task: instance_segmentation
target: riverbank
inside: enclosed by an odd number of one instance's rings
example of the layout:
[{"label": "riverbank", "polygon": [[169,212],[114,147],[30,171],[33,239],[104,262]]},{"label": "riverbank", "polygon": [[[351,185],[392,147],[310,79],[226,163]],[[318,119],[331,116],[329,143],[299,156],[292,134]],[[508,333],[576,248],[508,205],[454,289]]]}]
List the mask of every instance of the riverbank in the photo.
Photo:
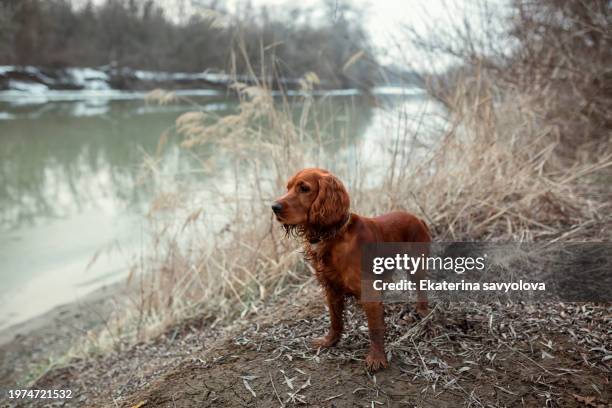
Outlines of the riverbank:
[{"label": "riverbank", "polygon": [[[0,93],[7,95],[55,93],[59,95],[59,91],[87,91],[91,93],[108,93],[112,91],[135,92],[146,92],[156,89],[179,91],[199,92],[200,95],[209,95],[233,93],[236,82],[253,87],[264,82],[276,90],[289,91],[299,91],[304,83],[302,78],[283,78],[269,77],[257,78],[250,75],[233,75],[213,70],[207,70],[200,72],[173,72],[138,70],[127,67],[119,68],[111,65],[85,68],[81,67],[51,68],[47,67],[0,65]],[[415,72],[395,78],[396,84],[390,87],[387,81],[384,86],[371,86],[367,88],[343,87],[334,89],[334,84],[317,78],[316,89],[322,93],[332,92],[336,95],[352,91],[353,93],[364,92],[368,93],[373,88],[379,89],[373,94],[398,94],[397,88],[419,88],[423,86],[422,80]]]},{"label": "riverbank", "polygon": [[[51,70],[43,68],[30,67],[0,66],[0,102],[10,107],[19,107],[36,106],[52,102],[83,102],[95,108],[113,101],[145,100],[163,89],[168,97],[166,104],[182,98],[206,98],[222,100],[233,99],[237,96],[235,86],[238,82],[243,86],[254,86],[261,80],[246,76],[232,76],[222,73],[205,72],[199,73],[175,73],[132,70],[127,68],[120,70],[110,70],[106,68],[71,68]],[[287,79],[279,80],[268,78],[264,79],[271,85],[282,88],[269,91],[275,97],[356,97],[363,96],[375,98],[424,97],[426,93],[417,77],[411,77],[409,81],[394,85],[374,86],[367,88],[331,88],[318,81],[316,89],[302,89],[300,80]],[[8,120],[15,117],[9,112],[4,111],[0,104],[0,120]]]},{"label": "riverbank", "polygon": [[19,385],[26,386],[37,380],[40,376],[59,365],[65,364],[72,358],[70,351],[77,341],[85,338],[90,331],[102,328],[108,321],[111,314],[116,306],[116,299],[128,296],[130,291],[123,282],[114,284],[102,287],[75,301],[58,306],[49,311],[30,319],[0,330],[0,389],[12,389]]},{"label": "riverbank", "polygon": [[[0,178],[5,180],[0,198],[0,257],[3,261],[0,305],[4,312],[0,319],[0,328],[36,315],[89,292],[97,286],[125,277],[140,257],[154,256],[156,252],[147,250],[159,223],[146,217],[158,196],[164,191],[170,195],[184,191],[194,191],[184,195],[186,211],[191,212],[191,205],[201,206],[203,211],[194,226],[198,229],[192,234],[191,228],[179,232],[181,239],[227,236],[226,227],[234,215],[233,207],[218,205],[219,195],[215,190],[228,191],[235,185],[231,173],[235,152],[230,152],[206,169],[190,149],[181,148],[182,137],[172,129],[178,117],[194,110],[210,118],[228,118],[243,109],[237,99],[218,97],[183,97],[179,94],[176,101],[162,105],[136,98],[129,100],[99,100],[81,95],[84,91],[69,91],[84,100],[26,104],[23,97],[16,101],[17,106],[0,102],[0,110],[4,109],[4,120],[0,120],[3,148],[0,154]],[[387,143],[381,130],[402,112],[416,116],[429,109],[432,116],[439,113],[436,106],[423,96],[423,90],[411,89],[407,96],[392,93],[401,89],[380,89],[383,104],[373,107],[365,97],[341,94],[346,90],[337,90],[338,96],[316,97],[316,115],[326,118],[326,140],[347,140],[343,146],[325,142],[320,153],[327,155],[348,155],[358,145],[380,145],[368,149],[369,158],[361,161],[362,165],[375,166]],[[291,98],[290,116],[298,117],[305,105],[303,97]],[[150,179],[144,162],[153,157],[161,170]],[[198,147],[198,154],[218,155],[213,143]],[[178,211],[159,214],[167,221],[187,215]],[[268,151],[252,152],[250,159],[266,160]],[[252,194],[255,183],[241,187],[243,194]],[[304,132],[314,132],[315,126],[307,123]],[[274,96],[275,104],[282,105],[284,98]],[[403,128],[411,128],[413,123],[405,123]],[[235,202],[235,198],[227,196],[228,202]],[[247,168],[243,175],[252,175]]]},{"label": "riverbank", "polygon": [[42,93],[47,91],[68,90],[74,91],[78,90],[101,91],[106,90],[145,91],[164,87],[168,89],[200,88],[217,89],[226,89],[233,79],[228,75],[212,72],[190,73],[175,73],[137,70],[107,66],[92,68],[54,68],[30,66],[12,66],[0,66],[0,91],[18,91],[36,93]]},{"label": "riverbank", "polygon": [[[62,403],[66,406],[185,407],[195,406],[296,405],[304,403],[321,406],[359,406],[408,404],[452,407],[459,403],[481,406],[538,406],[554,404],[559,406],[608,405],[612,398],[609,383],[611,355],[608,347],[612,309],[611,305],[559,303],[509,304],[432,304],[432,314],[423,320],[400,304],[387,307],[387,342],[391,367],[372,376],[362,368],[368,342],[362,313],[356,304],[350,304],[346,317],[347,332],[338,347],[328,350],[313,350],[309,345],[310,338],[324,334],[328,323],[319,288],[306,270],[293,270],[293,263],[284,258],[279,261],[281,272],[273,277],[275,282],[299,275],[298,284],[282,283],[282,294],[251,302],[241,313],[236,313],[240,299],[229,305],[234,310],[219,319],[208,304],[191,317],[176,314],[158,335],[99,353],[73,355],[68,344],[88,339],[86,333],[104,329],[109,315],[93,311],[99,308],[110,313],[125,302],[113,302],[114,294],[125,301],[126,294],[111,288],[92,295],[82,303],[63,306],[18,328],[21,335],[0,347],[2,358],[2,388],[14,388],[17,384],[38,389],[71,389],[76,397]],[[560,229],[556,236],[544,235],[547,239],[597,240],[608,239],[612,230],[612,218],[602,214],[594,221],[588,220],[570,229]],[[601,171],[583,178],[577,192],[597,203],[610,202],[609,173]],[[19,401],[16,406],[45,406],[49,401]],[[265,241],[286,241],[270,232]],[[255,271],[257,280],[270,284],[266,277]],[[112,333],[122,328],[114,324]]]},{"label": "riverbank", "polygon": [[[373,375],[363,369],[368,342],[359,306],[351,302],[345,315],[347,332],[338,346],[329,350],[314,350],[309,345],[309,339],[325,333],[328,323],[319,288],[312,278],[300,289],[228,324],[221,325],[210,316],[201,316],[180,322],[149,341],[89,358],[66,360],[55,368],[42,371],[32,384],[35,389],[71,389],[75,395],[62,406],[180,407],[203,406],[222,406],[237,407],[246,405],[289,406],[305,403],[320,406],[359,406],[408,404],[422,406],[450,407],[462,403],[483,406],[541,405],[553,403],[563,406],[578,406],[588,401],[594,406],[605,406],[612,398],[612,393],[608,387],[610,355],[606,347],[611,309],[607,306],[567,304],[446,305],[434,304],[430,315],[421,321],[414,312],[396,304],[387,306],[387,344],[391,367]],[[48,400],[21,401],[14,406],[44,407]]]}]

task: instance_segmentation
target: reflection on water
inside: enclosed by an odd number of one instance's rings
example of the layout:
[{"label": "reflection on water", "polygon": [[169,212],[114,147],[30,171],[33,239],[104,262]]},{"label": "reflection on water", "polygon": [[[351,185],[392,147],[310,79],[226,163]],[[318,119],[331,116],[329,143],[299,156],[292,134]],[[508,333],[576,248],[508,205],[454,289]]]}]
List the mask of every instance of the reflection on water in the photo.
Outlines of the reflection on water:
[{"label": "reflection on water", "polygon": [[[0,121],[1,140],[0,189],[0,224],[5,230],[35,224],[41,221],[66,217],[78,212],[94,209],[136,210],[148,197],[143,188],[134,188],[144,151],[154,155],[160,134],[173,123],[176,113],[169,111],[149,111],[144,107],[134,107],[129,104],[119,104],[105,105],[103,114],[84,113],[84,107],[79,104],[73,106],[62,104],[33,112],[21,112],[17,119]],[[177,154],[175,145],[163,152],[168,157]]]},{"label": "reflection on water", "polygon": [[[139,100],[123,100],[110,102],[59,102],[34,105],[0,104],[0,278],[3,283],[0,289],[0,327],[36,315],[57,304],[72,301],[99,286],[125,276],[127,267],[146,243],[146,227],[143,216],[148,210],[155,186],[139,182],[144,154],[155,156],[161,134],[170,128],[179,114],[194,109],[189,105],[150,106]],[[333,143],[326,146],[331,157],[350,163],[365,151],[369,156],[364,159],[375,162],[383,156],[395,122],[402,119],[395,110],[373,108],[365,99],[353,97],[334,97],[329,107],[348,104],[349,108],[331,112],[334,119],[328,130],[348,133],[341,143]],[[170,138],[159,153],[161,171],[168,180],[192,178],[194,183],[205,185],[210,174],[202,171],[202,165],[190,152],[180,148],[175,138]],[[217,98],[199,99],[203,109],[222,115],[235,111],[235,101]],[[414,98],[401,101],[413,111],[422,109],[424,99]],[[220,209],[212,208],[206,211],[208,217],[224,217]],[[89,265],[95,253],[96,262]],[[203,154],[214,155],[213,150]]]}]

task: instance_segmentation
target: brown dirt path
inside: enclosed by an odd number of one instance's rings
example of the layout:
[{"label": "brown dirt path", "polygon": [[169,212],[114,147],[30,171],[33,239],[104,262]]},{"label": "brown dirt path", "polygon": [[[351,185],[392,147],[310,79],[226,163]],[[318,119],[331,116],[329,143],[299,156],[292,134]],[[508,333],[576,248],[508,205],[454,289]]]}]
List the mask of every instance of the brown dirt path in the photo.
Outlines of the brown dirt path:
[{"label": "brown dirt path", "polygon": [[80,399],[69,401],[63,406],[153,407],[262,406],[416,406],[420,407],[493,406],[505,407],[524,406],[608,406],[612,400],[610,382],[612,306],[566,304],[526,305],[438,305],[429,317],[419,322],[412,313],[402,315],[402,305],[390,305],[387,309],[389,369],[371,375],[364,370],[363,359],[367,350],[367,333],[361,311],[353,303],[347,310],[347,332],[338,346],[330,350],[317,351],[309,347],[310,338],[323,334],[328,323],[320,295],[314,284],[294,302],[285,299],[269,306],[226,332],[211,328],[207,320],[186,322],[150,343],[141,344],[123,352],[51,371],[34,385],[38,388],[78,388],[75,393]]},{"label": "brown dirt path", "polygon": [[[575,343],[567,336],[556,331],[549,315],[542,317],[539,313],[519,315],[509,310],[503,321],[489,326],[486,316],[453,310],[458,316],[436,311],[417,336],[390,347],[392,357],[390,369],[371,375],[365,370],[363,360],[367,347],[364,327],[360,323],[361,313],[348,313],[350,332],[336,349],[320,352],[308,348],[308,340],[314,335],[322,334],[326,321],[321,316],[293,310],[286,310],[287,318],[265,325],[254,323],[242,334],[226,340],[201,361],[186,361],[144,389],[130,396],[126,406],[190,407],[227,406],[236,407],[298,405],[348,407],[399,406],[438,407],[475,406],[584,406],[584,400],[598,406],[607,406],[610,400],[610,366],[594,362],[604,356],[586,345],[595,345],[599,335],[611,335],[595,322],[600,318],[610,319],[605,310],[587,308],[577,311],[591,316],[603,312],[584,327],[574,326],[576,331],[591,330]],[[392,328],[388,342],[392,343],[416,325],[399,321],[400,307],[390,307],[396,314],[390,317]],[[551,331],[537,333],[529,342],[515,331],[523,329],[520,318],[531,322],[534,329],[548,320]]]}]

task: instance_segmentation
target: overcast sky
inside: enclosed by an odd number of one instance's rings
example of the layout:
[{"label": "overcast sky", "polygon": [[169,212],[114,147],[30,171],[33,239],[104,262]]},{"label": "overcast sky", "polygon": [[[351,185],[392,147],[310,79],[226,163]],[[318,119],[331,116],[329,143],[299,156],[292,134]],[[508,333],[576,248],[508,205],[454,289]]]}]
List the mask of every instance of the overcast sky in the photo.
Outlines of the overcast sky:
[{"label": "overcast sky", "polygon": [[[410,26],[421,32],[425,32],[438,24],[447,24],[453,21],[460,21],[464,16],[469,18],[476,0],[349,0],[336,0],[341,4],[349,4],[358,9],[364,10],[365,23],[368,31],[376,44],[382,46],[386,46],[390,37],[396,37],[401,34],[401,27]],[[296,2],[289,0],[250,0],[255,7],[266,5],[273,9],[277,7],[282,8],[287,5],[295,7]],[[301,0],[298,5],[305,7],[325,9],[321,0]],[[240,4],[244,4],[244,0],[230,0],[225,3],[229,10],[235,11]],[[168,5],[172,4],[173,0],[164,0]],[[191,3],[198,4],[198,0],[192,0]]]},{"label": "overcast sky", "polygon": [[[508,0],[337,0],[339,4],[350,4],[354,8],[362,10],[366,28],[374,44],[379,50],[379,61],[384,64],[393,63],[404,65],[408,63],[417,69],[432,68],[433,63],[440,69],[444,69],[454,61],[450,58],[445,58],[441,56],[434,61],[423,61],[415,50],[407,51],[406,40],[406,29],[409,28],[424,36],[447,27],[468,24],[477,29],[484,26],[484,20],[483,13],[485,9],[492,10],[499,16],[505,15],[504,9],[508,4]],[[278,0],[250,0],[254,7],[266,5],[272,10],[278,7],[282,9],[288,5],[295,6],[296,1]],[[315,9],[320,8],[323,14],[326,9],[321,0],[301,0],[298,5]],[[234,11],[246,0],[228,0],[225,4],[229,10]],[[197,4],[197,0],[184,0]],[[493,26],[501,24],[501,19]],[[174,0],[164,0],[170,3]]]},{"label": "overcast sky", "polygon": [[[405,29],[409,27],[422,35],[426,35],[440,27],[447,27],[453,24],[462,24],[465,20],[479,27],[479,12],[481,4],[486,3],[496,7],[504,4],[506,0],[336,0],[341,4],[350,4],[354,8],[363,10],[366,28],[374,44],[380,51],[379,60],[383,63],[394,63],[403,64],[407,56],[405,41]],[[272,10],[296,5],[296,1],[278,0],[250,0],[254,7],[266,5]],[[299,6],[317,9],[326,10],[321,0],[301,0]],[[236,11],[240,4],[244,4],[244,0],[229,0],[225,4],[230,11]],[[440,69],[451,63],[450,58],[445,60],[440,60]],[[414,58],[409,62],[417,68],[421,68],[419,62]],[[197,5],[198,0],[186,0]],[[430,68],[431,60],[425,63]],[[168,4],[172,4],[172,0],[166,0]]]}]

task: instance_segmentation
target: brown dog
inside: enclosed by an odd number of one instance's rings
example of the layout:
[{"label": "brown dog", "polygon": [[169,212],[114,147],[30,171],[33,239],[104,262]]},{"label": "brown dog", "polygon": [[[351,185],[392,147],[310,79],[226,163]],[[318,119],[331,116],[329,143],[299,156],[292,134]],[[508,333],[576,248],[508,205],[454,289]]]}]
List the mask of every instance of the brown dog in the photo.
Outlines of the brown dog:
[{"label": "brown dog", "polygon": [[[388,365],[384,345],[384,310],[382,302],[361,302],[361,245],[378,242],[431,242],[430,233],[425,223],[413,215],[403,212],[395,212],[372,218],[363,217],[349,212],[350,200],[348,193],[340,180],[326,170],[315,168],[300,170],[287,184],[287,193],[273,203],[272,208],[278,221],[282,223],[288,232],[303,237],[306,256],[315,270],[318,280],[324,289],[330,314],[331,328],[326,336],[313,341],[314,347],[331,347],[339,341],[343,328],[343,314],[346,295],[355,296],[360,302],[367,316],[370,341],[370,349],[366,359],[367,368],[373,371]],[[427,298],[425,292],[417,292],[417,311],[422,316],[427,313]]]}]

